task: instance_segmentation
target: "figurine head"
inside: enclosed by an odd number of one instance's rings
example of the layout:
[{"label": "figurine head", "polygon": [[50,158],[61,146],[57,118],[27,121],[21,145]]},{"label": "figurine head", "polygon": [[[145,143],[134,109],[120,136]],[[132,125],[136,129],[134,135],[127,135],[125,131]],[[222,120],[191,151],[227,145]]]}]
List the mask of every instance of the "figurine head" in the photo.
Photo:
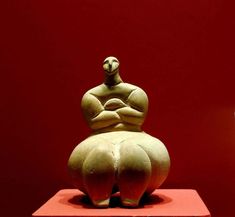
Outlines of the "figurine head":
[{"label": "figurine head", "polygon": [[104,70],[107,75],[112,75],[118,72],[119,68],[119,62],[117,58],[110,56],[111,57],[107,57],[104,61],[103,64],[103,68]]}]

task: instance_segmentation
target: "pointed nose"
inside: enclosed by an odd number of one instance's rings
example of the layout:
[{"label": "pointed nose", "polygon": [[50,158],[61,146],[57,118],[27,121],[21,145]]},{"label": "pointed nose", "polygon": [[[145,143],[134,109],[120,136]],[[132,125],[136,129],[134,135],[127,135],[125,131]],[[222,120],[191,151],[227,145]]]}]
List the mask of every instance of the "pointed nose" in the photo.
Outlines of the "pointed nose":
[{"label": "pointed nose", "polygon": [[109,68],[110,73],[112,70],[112,62],[109,62],[109,66],[108,64]]}]

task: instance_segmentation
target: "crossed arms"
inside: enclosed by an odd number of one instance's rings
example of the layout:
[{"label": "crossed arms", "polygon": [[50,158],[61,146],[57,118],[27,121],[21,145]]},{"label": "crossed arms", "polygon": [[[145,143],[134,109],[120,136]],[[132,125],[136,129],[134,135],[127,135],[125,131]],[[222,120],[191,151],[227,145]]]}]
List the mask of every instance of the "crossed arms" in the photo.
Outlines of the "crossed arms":
[{"label": "crossed arms", "polygon": [[119,123],[136,125],[140,126],[144,122],[144,118],[147,112],[148,103],[148,99],[146,93],[141,89],[135,89],[129,96],[126,103],[120,107],[113,110],[102,104],[97,97],[90,93],[89,92],[84,95],[82,101],[82,108],[84,115],[88,122],[88,123],[93,130],[97,130],[114,125]]}]

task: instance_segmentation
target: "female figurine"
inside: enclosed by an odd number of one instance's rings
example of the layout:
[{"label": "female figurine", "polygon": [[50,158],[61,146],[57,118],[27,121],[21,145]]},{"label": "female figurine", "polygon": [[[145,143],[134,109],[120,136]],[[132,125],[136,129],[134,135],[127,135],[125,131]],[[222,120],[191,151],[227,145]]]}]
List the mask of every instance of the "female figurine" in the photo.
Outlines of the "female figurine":
[{"label": "female figurine", "polygon": [[71,175],[77,188],[89,196],[93,204],[97,207],[108,207],[110,198],[113,193],[119,191],[121,200],[123,206],[134,207],[138,206],[141,197],[145,194],[150,194],[163,183],[168,174],[170,163],[169,156],[167,150],[162,142],[141,130],[148,108],[148,99],[146,93],[139,87],[123,82],[119,74],[119,61],[114,57],[109,57],[104,60],[103,66],[105,74],[105,78],[104,83],[87,91],[84,95],[82,99],[81,105],[83,113],[89,125],[93,132],[92,135],[83,141],[75,148],[70,157],[68,163],[68,167]]}]

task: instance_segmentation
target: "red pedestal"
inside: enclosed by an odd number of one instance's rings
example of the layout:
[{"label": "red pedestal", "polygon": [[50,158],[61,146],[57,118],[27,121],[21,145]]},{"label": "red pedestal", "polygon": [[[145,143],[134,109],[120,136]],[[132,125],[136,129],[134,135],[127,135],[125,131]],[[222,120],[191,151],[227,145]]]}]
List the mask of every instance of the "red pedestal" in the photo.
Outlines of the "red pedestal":
[{"label": "red pedestal", "polygon": [[162,216],[167,217],[209,217],[211,216],[207,208],[196,191],[187,189],[188,190],[180,189],[161,189],[155,190],[153,194],[147,199],[143,205],[137,208],[125,208],[121,207],[118,195],[114,195],[111,200],[110,204],[111,208],[99,209],[93,207],[86,196],[78,190],[74,189],[65,189],[61,190],[55,195],[33,214],[33,216],[58,217],[66,217],[70,216],[77,217],[88,217],[95,216],[93,217],[110,216],[141,217],[158,217]]}]

